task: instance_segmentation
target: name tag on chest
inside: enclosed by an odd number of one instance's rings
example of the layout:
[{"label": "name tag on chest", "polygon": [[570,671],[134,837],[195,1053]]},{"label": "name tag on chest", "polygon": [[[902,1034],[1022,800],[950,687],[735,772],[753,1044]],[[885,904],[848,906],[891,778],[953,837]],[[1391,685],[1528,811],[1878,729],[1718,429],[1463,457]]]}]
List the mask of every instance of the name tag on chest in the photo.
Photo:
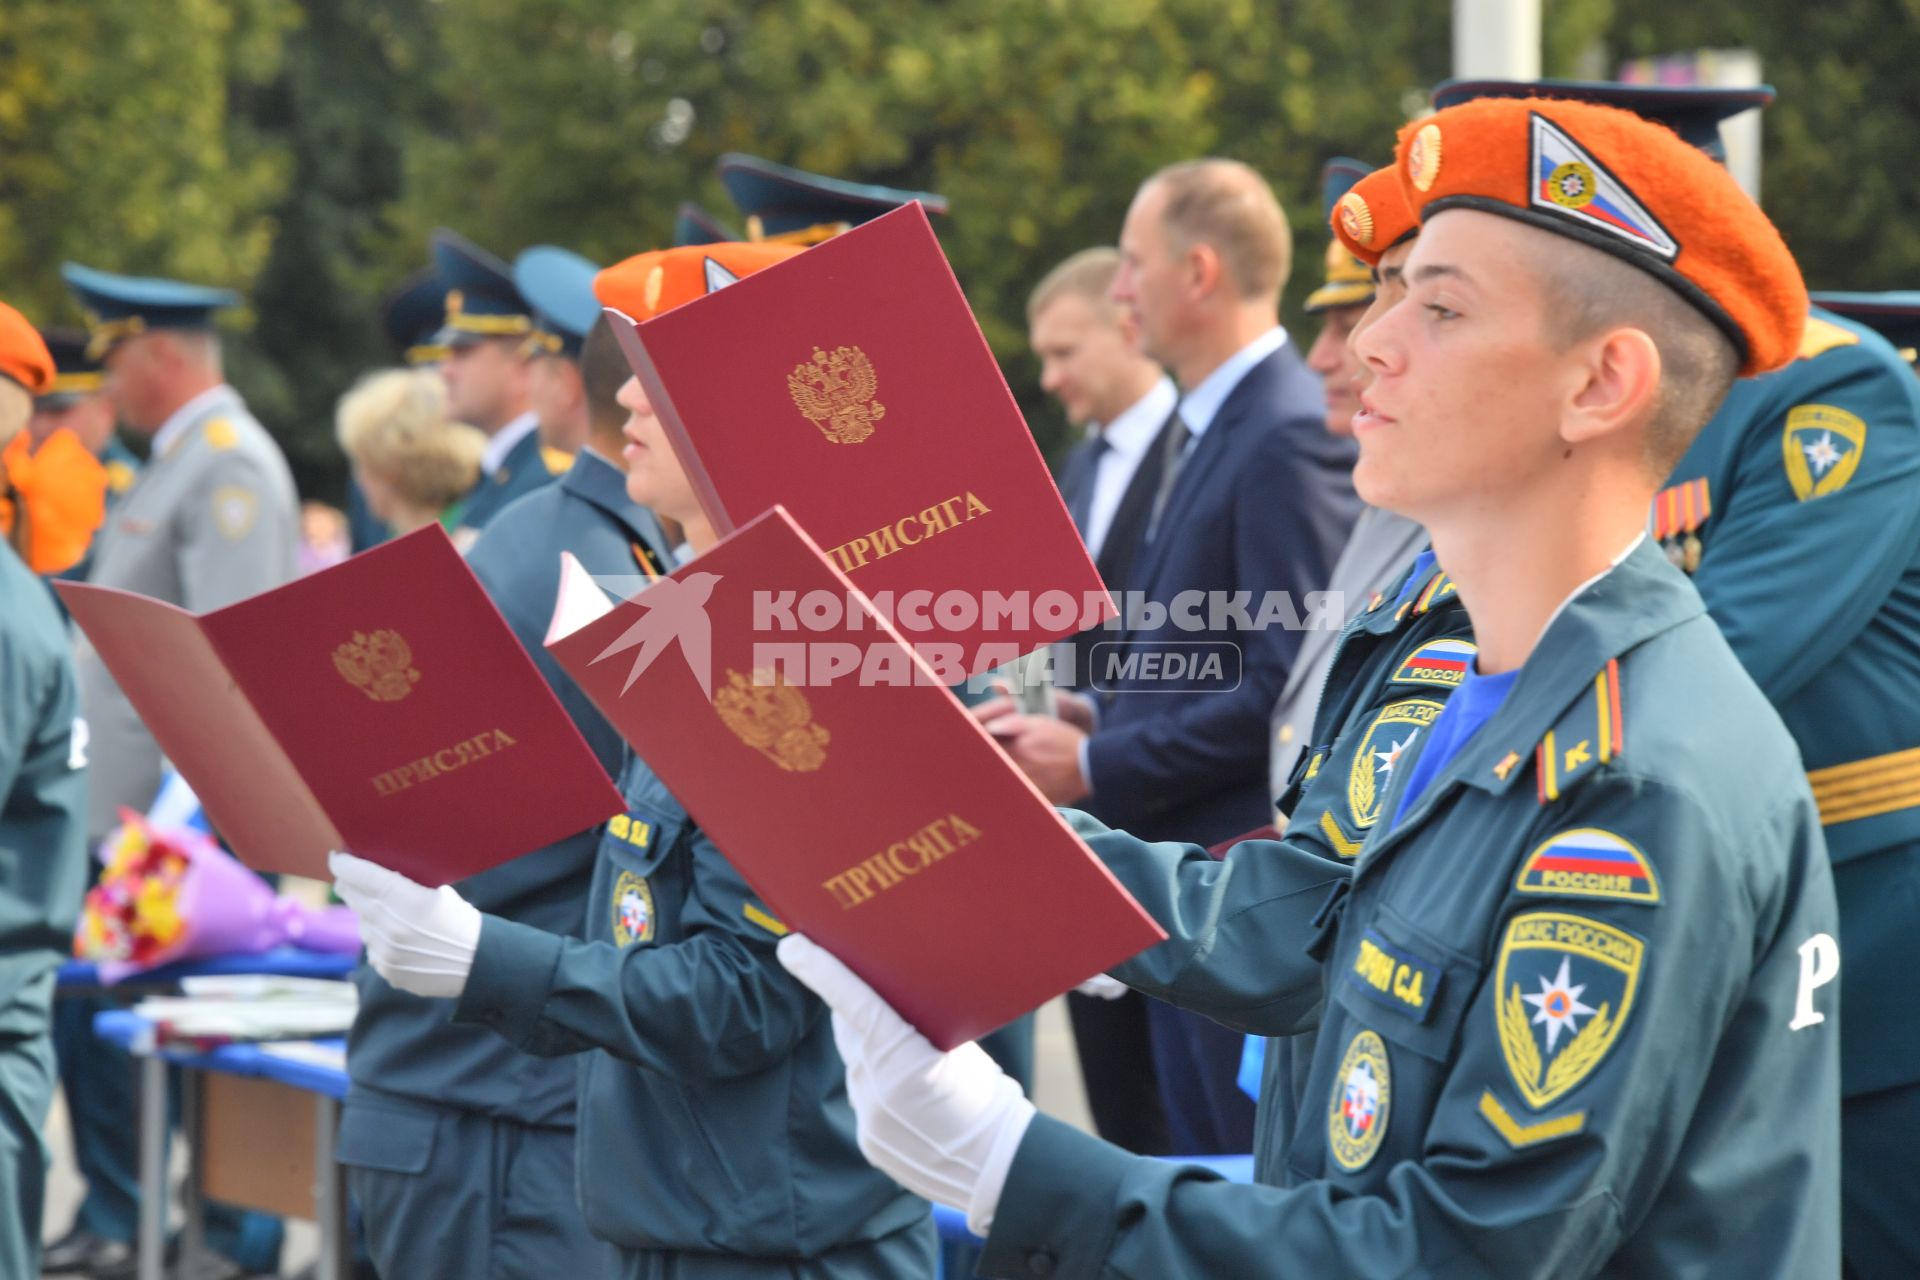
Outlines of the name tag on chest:
[{"label": "name tag on chest", "polygon": [[1422,1022],[1427,1020],[1437,1000],[1444,972],[1440,966],[1424,960],[1403,948],[1389,942],[1375,929],[1368,927],[1346,975],[1359,991],[1370,999]]}]

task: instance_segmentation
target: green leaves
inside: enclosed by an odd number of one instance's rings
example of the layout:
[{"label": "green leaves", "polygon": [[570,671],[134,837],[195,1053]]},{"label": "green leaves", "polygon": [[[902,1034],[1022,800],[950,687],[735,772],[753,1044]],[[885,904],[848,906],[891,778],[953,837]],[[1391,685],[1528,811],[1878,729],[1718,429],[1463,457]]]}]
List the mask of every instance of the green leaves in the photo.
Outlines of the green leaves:
[{"label": "green leaves", "polygon": [[274,229],[265,212],[286,180],[286,159],[228,120],[229,88],[257,84],[272,73],[296,9],[286,0],[171,0],[167,5],[33,3],[10,3],[0,21],[0,170],[0,279],[7,280],[7,296],[42,323],[78,320],[56,273],[63,257],[133,273],[170,273],[221,284],[247,284],[265,258]]}]

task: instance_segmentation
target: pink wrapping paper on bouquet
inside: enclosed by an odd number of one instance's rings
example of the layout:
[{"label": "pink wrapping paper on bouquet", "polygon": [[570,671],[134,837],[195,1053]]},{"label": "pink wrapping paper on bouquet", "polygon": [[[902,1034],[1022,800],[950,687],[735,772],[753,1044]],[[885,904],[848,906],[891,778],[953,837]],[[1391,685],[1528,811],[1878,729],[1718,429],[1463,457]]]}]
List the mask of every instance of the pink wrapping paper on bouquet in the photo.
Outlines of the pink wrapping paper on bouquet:
[{"label": "pink wrapping paper on bouquet", "polygon": [[159,829],[132,811],[122,810],[123,824],[107,839],[103,851],[106,866],[97,885],[87,895],[75,938],[75,956],[97,964],[102,982],[110,984],[146,969],[191,958],[264,952],[286,945],[312,951],[353,954],[361,947],[357,919],[344,905],[315,909],[284,898],[206,836],[189,829]]}]

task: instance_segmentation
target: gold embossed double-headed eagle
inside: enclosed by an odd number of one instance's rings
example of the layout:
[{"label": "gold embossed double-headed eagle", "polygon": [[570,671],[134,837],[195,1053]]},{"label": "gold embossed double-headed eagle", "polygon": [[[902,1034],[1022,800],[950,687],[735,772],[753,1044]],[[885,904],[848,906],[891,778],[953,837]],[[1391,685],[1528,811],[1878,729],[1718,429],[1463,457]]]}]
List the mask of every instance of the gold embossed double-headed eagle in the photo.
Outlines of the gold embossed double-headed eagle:
[{"label": "gold embossed double-headed eagle", "polygon": [[788,376],[788,388],[796,408],[819,427],[828,441],[837,444],[856,444],[872,436],[876,422],[885,416],[886,408],[877,401],[877,374],[872,363],[860,347],[842,345],[830,353],[816,346],[811,359],[795,366]]},{"label": "gold embossed double-headed eagle", "polygon": [[400,700],[409,694],[421,675],[413,666],[410,646],[399,633],[390,629],[379,629],[369,633],[355,632],[349,641],[336,647],[332,655],[333,664],[342,677],[375,701],[388,702]]},{"label": "gold embossed double-headed eagle", "polygon": [[729,668],[726,687],[716,693],[712,702],[722,721],[742,742],[759,750],[785,771],[806,772],[817,770],[825,763],[825,745],[831,740],[828,730],[812,721],[810,706],[803,692],[786,684],[772,668],[756,668],[751,679]]}]

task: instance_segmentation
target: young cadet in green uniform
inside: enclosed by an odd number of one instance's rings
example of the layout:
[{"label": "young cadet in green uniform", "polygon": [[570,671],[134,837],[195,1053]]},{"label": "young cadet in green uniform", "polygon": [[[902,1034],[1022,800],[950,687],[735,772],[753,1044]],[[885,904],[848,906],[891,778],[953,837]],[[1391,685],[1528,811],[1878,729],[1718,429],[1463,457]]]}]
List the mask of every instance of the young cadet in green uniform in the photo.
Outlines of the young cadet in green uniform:
[{"label": "young cadet in green uniform", "polygon": [[[628,809],[604,828],[590,889],[585,942],[479,912],[450,887],[432,891],[349,855],[334,855],[340,892],[361,915],[371,962],[398,988],[453,1000],[454,1020],[490,1028],[530,1053],[585,1055],[580,1077],[576,1186],[590,1229],[619,1249],[619,1274],[632,1280],[854,1280],[918,1280],[933,1273],[935,1240],[927,1205],[869,1166],[860,1154],[826,1009],[775,960],[774,946],[784,930],[643,760],[631,756],[621,781]],[[641,320],[798,251],[781,245],[712,244],[642,255],[604,271],[595,288],[602,300]],[[636,379],[620,393],[632,416],[626,424],[627,494],[682,524],[694,552],[716,539]]]},{"label": "young cadet in green uniform", "polygon": [[[806,246],[819,243],[916,200],[930,216],[948,214],[950,201],[940,194],[855,182],[801,170],[743,153],[726,153],[716,161],[716,173],[746,225],[749,242]],[[1034,1075],[1034,1019],[1028,1014],[980,1039],[986,1051],[1024,1086]],[[707,243],[723,238],[724,227],[708,212],[692,204],[680,206],[675,231],[677,245]],[[961,687],[954,693],[969,705],[985,696]]]},{"label": "young cadet in green uniform", "polygon": [[1644,535],[1646,503],[1734,377],[1785,365],[1798,349],[1807,299],[1784,243],[1723,171],[1660,127],[1607,107],[1539,100],[1467,103],[1407,128],[1395,164],[1423,227],[1404,267],[1409,293],[1354,338],[1372,375],[1355,422],[1362,496],[1424,523],[1450,576],[1419,591],[1455,589],[1476,627],[1476,666],[1395,763],[1345,892],[1333,887],[1317,934],[1304,937],[1288,895],[1321,892],[1326,866],[1287,842],[1248,842],[1209,868],[1200,850],[1096,833],[1090,843],[1133,884],[1159,864],[1161,918],[1219,920],[1233,932],[1204,962],[1245,1024],[1307,1017],[1325,993],[1305,1095],[1321,1108],[1289,1141],[1286,1187],[1229,1185],[1203,1172],[1129,1157],[1041,1116],[975,1052],[937,1053],[840,962],[801,937],[782,942],[782,958],[831,1003],[864,1148],[906,1183],[962,1205],[987,1237],[986,1274],[1163,1277],[1292,1273],[1369,1276],[1836,1275],[1838,1145],[1835,906],[1817,816],[1790,739],[1679,573]]},{"label": "young cadet in green uniform", "polygon": [[[590,1232],[574,1192],[577,1065],[569,1060],[530,1057],[483,1027],[453,1023],[450,1004],[401,991],[365,966],[355,974],[361,1001],[348,1044],[351,1079],[337,1150],[364,1218],[371,1254],[382,1276],[595,1277],[615,1275],[612,1251]],[[593,417],[590,440],[564,477],[511,503],[485,529],[467,556],[469,564],[607,770],[618,776],[625,749],[617,734],[543,647],[565,551],[598,577],[640,586],[666,563],[667,546],[659,522],[626,493],[620,449],[625,412],[614,399],[629,370],[604,320],[585,343],[584,376]],[[601,832],[579,833],[460,883],[456,891],[480,910],[554,935],[580,937]]]},{"label": "young cadet in green uniform", "polygon": [[[43,1132],[56,1081],[50,1026],[55,971],[69,947],[86,879],[84,828],[84,741],[77,737],[80,711],[70,643],[52,594],[9,547],[0,544],[0,1276],[29,1277],[39,1275],[45,1176],[50,1154]],[[26,425],[33,408],[32,395],[48,392],[55,375],[53,359],[36,331],[12,307],[0,302],[0,449]]]},{"label": "young cadet in green uniform", "polygon": [[[1693,582],[1735,653],[1779,712],[1799,747],[1821,815],[1839,902],[1842,981],[1842,1211],[1846,1264],[1863,1276],[1920,1275],[1920,1029],[1913,1028],[1904,983],[1890,979],[1920,966],[1920,714],[1920,384],[1898,352],[1869,327],[1814,307],[1797,358],[1776,372],[1737,384],[1654,497],[1652,533]],[[1718,121],[1772,101],[1772,90],[1495,81],[1450,83],[1434,91],[1437,107],[1486,96],[1550,95],[1616,105],[1667,124],[1717,160],[1724,157]]]},{"label": "young cadet in green uniform", "polygon": [[[118,1261],[132,1266],[131,1236],[137,1187],[133,1158],[134,1074],[128,1057],[93,1034],[94,1015],[116,1005],[106,996],[70,994],[53,1002],[52,1037],[76,1164],[89,1188],[75,1228],[44,1253],[42,1264],[47,1275],[73,1269],[69,1264]],[[87,354],[88,336],[79,330],[50,329],[41,331],[56,365],[52,384],[34,400],[35,430],[71,430],[94,451],[106,469],[105,514],[109,523],[140,470],[140,459],[118,438],[115,407],[106,393],[101,363]],[[100,534],[98,530],[83,559],[58,576],[75,582],[88,580]],[[100,1229],[122,1223],[129,1239],[109,1239]],[[125,1206],[124,1215],[102,1210],[105,1206]]]}]

